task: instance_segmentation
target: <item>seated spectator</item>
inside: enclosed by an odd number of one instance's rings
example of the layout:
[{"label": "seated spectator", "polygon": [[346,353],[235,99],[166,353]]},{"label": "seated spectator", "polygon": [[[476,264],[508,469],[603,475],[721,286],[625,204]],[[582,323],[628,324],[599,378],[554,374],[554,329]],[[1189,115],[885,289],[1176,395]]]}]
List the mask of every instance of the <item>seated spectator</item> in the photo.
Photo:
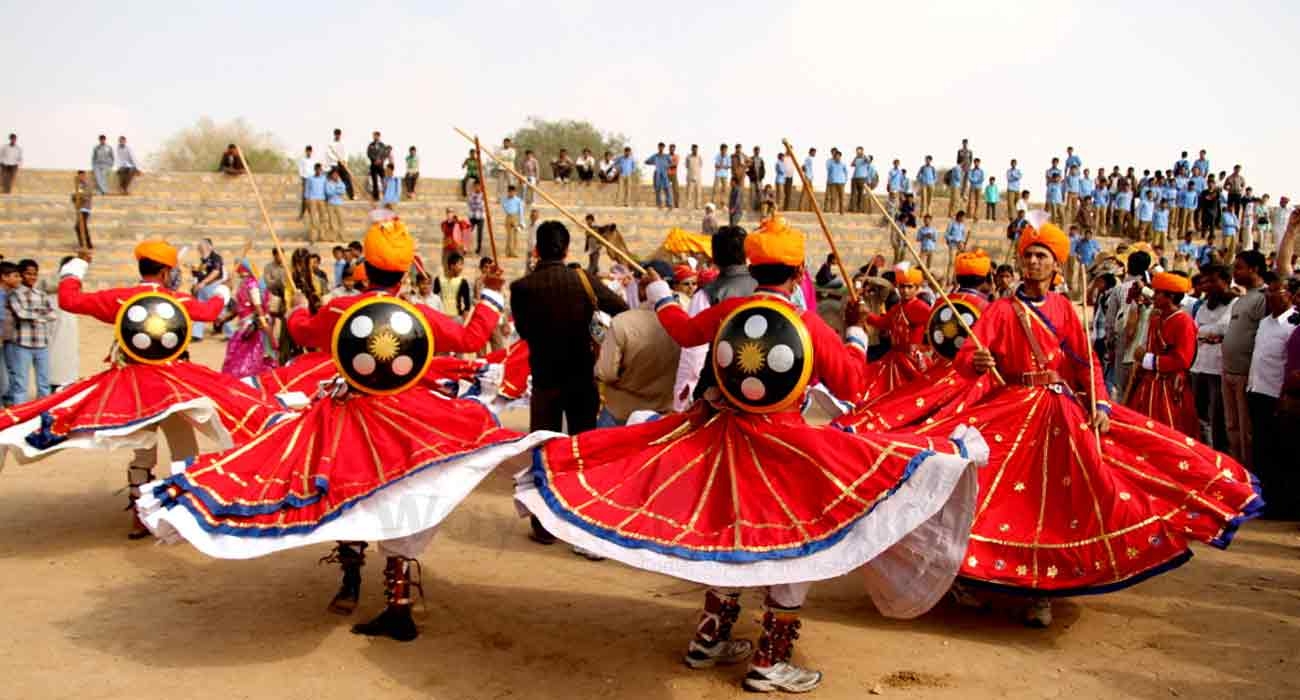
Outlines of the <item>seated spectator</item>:
[{"label": "seated spectator", "polygon": [[568,154],[567,149],[561,148],[558,157],[551,164],[554,180],[559,183],[567,183],[572,179],[575,166],[574,162]]},{"label": "seated spectator", "polygon": [[610,151],[605,151],[599,170],[599,178],[602,183],[614,183],[618,181],[619,177],[619,168],[616,160],[614,160]]},{"label": "seated spectator", "polygon": [[596,162],[590,149],[584,148],[580,157],[575,163],[578,178],[580,182],[587,183],[592,182],[595,176]]},{"label": "seated spectator", "polygon": [[236,144],[229,144],[221,159],[219,170],[226,175],[235,176],[245,174],[247,171],[244,163],[238,152]]}]

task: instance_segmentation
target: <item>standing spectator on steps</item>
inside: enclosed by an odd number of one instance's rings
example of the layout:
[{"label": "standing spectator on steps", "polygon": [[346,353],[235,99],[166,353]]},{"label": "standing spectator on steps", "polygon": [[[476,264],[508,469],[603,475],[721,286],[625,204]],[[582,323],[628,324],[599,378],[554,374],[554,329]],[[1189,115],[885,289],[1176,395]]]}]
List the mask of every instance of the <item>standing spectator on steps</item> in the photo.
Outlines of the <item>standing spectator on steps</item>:
[{"label": "standing spectator on steps", "polygon": [[414,199],[416,194],[416,189],[419,178],[420,168],[419,157],[415,146],[411,146],[405,159],[405,170],[403,181],[405,198],[410,199]]},{"label": "standing spectator on steps", "polygon": [[391,147],[381,141],[381,134],[378,130],[372,133],[372,141],[367,147],[366,153],[369,164],[369,181],[372,200],[378,202],[383,193],[386,164],[392,163]]},{"label": "standing spectator on steps", "polygon": [[98,142],[92,152],[92,170],[98,194],[106,196],[109,192],[109,177],[113,169],[114,161],[113,147],[107,144],[106,135],[101,134],[98,138]]},{"label": "standing spectator on steps", "polygon": [[347,198],[350,200],[354,199],[354,187],[352,179],[352,175],[348,169],[347,162],[348,154],[345,146],[342,141],[342,130],[335,128],[333,132],[333,139],[327,148],[325,167],[333,180],[335,172],[338,178],[344,185]]},{"label": "standing spectator on steps", "polygon": [[297,162],[297,167],[300,178],[301,190],[300,212],[297,219],[301,221],[307,213],[307,194],[308,180],[315,175],[315,162],[312,154],[313,150],[312,145],[307,145],[304,150],[304,155]]},{"label": "standing spectator on steps", "polygon": [[702,161],[697,144],[692,144],[690,152],[686,159],[686,197],[688,205],[692,210],[697,209],[701,206],[701,189]]},{"label": "standing spectator on steps", "polygon": [[131,149],[127,144],[126,136],[120,136],[115,152],[115,162],[117,170],[119,188],[121,195],[128,195],[130,184],[139,171]]},{"label": "standing spectator on steps", "polygon": [[30,374],[34,369],[36,382],[36,399],[50,394],[49,375],[49,345],[51,332],[56,318],[53,305],[48,295],[38,287],[39,269],[35,260],[23,259],[17,265],[22,284],[8,294],[6,312],[12,319],[13,336],[6,345],[6,362],[11,383],[10,392],[14,404],[20,404],[28,400]]},{"label": "standing spectator on steps", "polygon": [[22,149],[17,143],[17,135],[11,133],[8,137],[8,143],[0,147],[0,193],[7,194],[11,193],[16,178],[17,172],[22,163],[23,158]]},{"label": "standing spectator on steps", "polygon": [[634,192],[637,163],[633,157],[631,147],[624,147],[622,156],[618,159],[619,189],[622,206],[627,207],[632,206],[635,202],[636,197]]}]

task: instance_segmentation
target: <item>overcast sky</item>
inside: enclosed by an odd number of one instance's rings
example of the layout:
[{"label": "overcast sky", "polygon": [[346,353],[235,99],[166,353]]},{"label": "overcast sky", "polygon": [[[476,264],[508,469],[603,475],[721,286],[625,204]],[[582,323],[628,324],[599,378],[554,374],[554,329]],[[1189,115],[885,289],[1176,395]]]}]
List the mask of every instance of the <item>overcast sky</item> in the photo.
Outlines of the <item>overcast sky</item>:
[{"label": "overcast sky", "polygon": [[[56,3],[0,0],[7,29],[0,51],[5,71],[1,130],[18,132],[28,167],[86,168],[97,133],[127,134],[142,158],[171,133],[207,114],[220,121],[242,116],[296,153],[305,143],[323,144],[338,125],[355,152],[376,128],[397,148],[419,147],[424,175],[457,176],[465,146],[449,127],[462,125],[492,144],[530,115],[591,120],[599,129],[627,133],[637,154],[647,156],[658,140],[698,144],[709,154],[722,142],[760,145],[770,157],[786,136],[800,149],[865,146],[882,165],[897,156],[913,174],[925,153],[950,166],[963,136],[1000,181],[1009,157],[1018,157],[1026,173],[1039,174],[1071,144],[1089,166],[1171,167],[1180,150],[1207,149],[1215,172],[1240,162],[1249,183],[1274,195],[1300,192],[1294,163],[1300,153],[1292,126],[1300,109],[1300,5],[1282,0],[1019,3],[924,0],[890,3],[750,2],[712,7],[700,2],[311,2],[174,2]],[[1042,180],[1026,178],[1039,197]]]}]

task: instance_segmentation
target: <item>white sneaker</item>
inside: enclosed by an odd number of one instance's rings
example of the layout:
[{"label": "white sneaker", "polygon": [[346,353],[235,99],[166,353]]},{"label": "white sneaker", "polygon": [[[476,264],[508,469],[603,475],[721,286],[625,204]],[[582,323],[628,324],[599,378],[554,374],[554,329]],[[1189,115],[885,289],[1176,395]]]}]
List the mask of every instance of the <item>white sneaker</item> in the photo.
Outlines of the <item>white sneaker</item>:
[{"label": "white sneaker", "polygon": [[1051,600],[1047,598],[1036,598],[1031,603],[1025,614],[1024,623],[1028,626],[1043,629],[1050,627],[1053,621]]},{"label": "white sneaker", "polygon": [[747,690],[757,692],[772,692],[779,691],[791,693],[802,693],[812,691],[820,685],[823,676],[821,672],[805,669],[786,662],[779,662],[766,668],[751,666],[743,682],[743,687]]},{"label": "white sneaker", "polygon": [[720,640],[711,645],[707,645],[693,639],[689,645],[687,654],[683,658],[684,662],[691,668],[696,669],[710,668],[717,665],[725,665],[734,664],[748,659],[752,654],[754,646],[750,640]]}]

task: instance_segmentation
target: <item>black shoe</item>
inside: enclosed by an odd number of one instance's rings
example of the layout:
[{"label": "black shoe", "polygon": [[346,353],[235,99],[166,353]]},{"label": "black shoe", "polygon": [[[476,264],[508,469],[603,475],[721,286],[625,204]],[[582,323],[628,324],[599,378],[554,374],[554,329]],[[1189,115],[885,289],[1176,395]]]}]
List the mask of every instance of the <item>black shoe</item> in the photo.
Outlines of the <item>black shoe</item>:
[{"label": "black shoe", "polygon": [[350,615],[358,605],[361,585],[360,575],[359,571],[345,571],[340,589],[329,604],[327,609],[333,613],[341,615]]},{"label": "black shoe", "polygon": [[406,642],[412,641],[418,637],[419,632],[411,616],[411,609],[409,605],[400,606],[390,605],[375,618],[368,622],[354,625],[351,629],[352,633],[366,636],[379,637],[387,637],[397,641]]},{"label": "black shoe", "polygon": [[547,530],[536,516],[530,516],[530,520],[531,530],[530,537],[533,541],[543,545],[553,545],[558,539]]}]

